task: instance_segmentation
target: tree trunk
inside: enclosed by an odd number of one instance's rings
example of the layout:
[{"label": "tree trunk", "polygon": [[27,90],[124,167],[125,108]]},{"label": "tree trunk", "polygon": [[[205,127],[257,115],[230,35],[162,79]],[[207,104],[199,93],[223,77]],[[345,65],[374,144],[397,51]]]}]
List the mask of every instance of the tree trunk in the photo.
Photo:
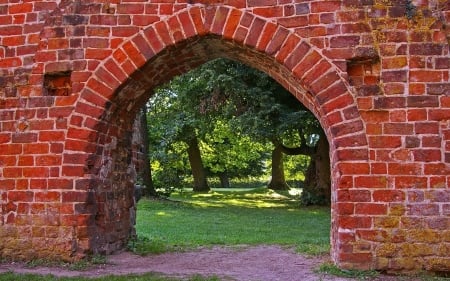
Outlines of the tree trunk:
[{"label": "tree trunk", "polygon": [[286,183],[284,171],[283,156],[283,145],[280,143],[273,142],[275,146],[274,150],[272,152],[272,164],[271,177],[270,181],[268,185],[268,188],[275,190],[288,190],[289,188],[288,184]]},{"label": "tree trunk", "polygon": [[187,141],[188,147],[188,156],[192,172],[194,183],[193,192],[206,192],[210,190],[207,182],[206,173],[202,162],[201,155],[199,147],[197,138],[194,137]]},{"label": "tree trunk", "polygon": [[329,151],[329,145],[325,135],[321,134],[317,145],[317,149],[315,154],[311,155],[311,161],[306,173],[305,178],[305,186],[304,191],[308,192],[313,195],[317,198],[321,198],[325,204],[330,204],[331,200],[331,183]]},{"label": "tree trunk", "polygon": [[140,114],[140,123],[142,135],[142,140],[143,148],[142,146],[143,160],[143,166],[141,172],[141,176],[145,187],[144,191],[144,195],[155,197],[159,197],[156,191],[152,180],[150,160],[149,157],[149,146],[148,131],[147,114],[147,110],[145,105],[142,110],[139,114]]},{"label": "tree trunk", "polygon": [[229,178],[227,172],[221,172],[219,175],[221,186],[223,188],[230,188],[230,183]]}]

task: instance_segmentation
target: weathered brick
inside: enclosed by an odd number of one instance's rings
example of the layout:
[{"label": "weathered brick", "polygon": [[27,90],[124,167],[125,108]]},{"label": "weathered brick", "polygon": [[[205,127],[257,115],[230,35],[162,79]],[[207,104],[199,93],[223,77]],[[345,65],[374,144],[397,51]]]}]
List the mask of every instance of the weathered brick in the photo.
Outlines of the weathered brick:
[{"label": "weathered brick", "polygon": [[410,47],[410,54],[413,55],[442,55],[443,47],[444,46],[440,44],[426,43],[419,43],[415,44],[411,44]]},{"label": "weathered brick", "polygon": [[404,201],[405,197],[405,193],[403,191],[399,190],[375,190],[372,195],[373,200],[376,202],[400,202]]},{"label": "weathered brick", "polygon": [[300,40],[300,39],[298,36],[290,34],[288,37],[284,42],[277,54],[276,57],[277,61],[278,61],[281,63],[283,63],[288,55],[290,55],[296,47]]},{"label": "weathered brick", "polygon": [[257,44],[259,38],[264,27],[265,23],[262,19],[256,18],[255,19],[252,24],[249,31],[249,35],[247,37],[245,41],[245,44],[251,46],[251,47],[255,47]]},{"label": "weathered brick", "polygon": [[386,188],[387,186],[387,178],[384,176],[356,176],[355,179],[355,186],[359,188]]},{"label": "weathered brick", "polygon": [[375,136],[373,137],[369,137],[369,146],[373,148],[396,148],[401,146],[402,142],[401,137],[397,136]]},{"label": "weathered brick", "polygon": [[[0,249],[22,257],[33,251],[46,259],[51,248],[55,259],[77,257],[107,245],[125,245],[129,232],[129,223],[119,218],[129,218],[129,208],[132,204],[132,184],[125,180],[128,164],[118,156],[129,149],[122,135],[128,133],[132,113],[151,95],[139,91],[153,88],[177,75],[213,58],[224,56],[248,63],[272,76],[316,114],[330,142],[330,155],[335,199],[332,212],[333,257],[340,266],[363,269],[398,270],[429,269],[440,271],[448,270],[447,247],[440,244],[450,242],[447,217],[450,213],[446,188],[450,183],[450,128],[450,97],[448,43],[441,21],[436,21],[425,2],[415,3],[420,20],[412,25],[405,15],[405,0],[394,0],[383,3],[371,0],[315,1],[266,0],[262,1],[217,0],[167,1],[124,0],[111,3],[67,3],[60,9],[55,1],[16,1],[0,6],[0,95],[0,201],[7,214],[0,217]],[[77,235],[75,253],[71,243],[62,245],[58,237],[71,237],[75,226]],[[55,73],[66,73],[65,79],[59,79]],[[92,235],[103,238],[92,243]],[[50,89],[49,76],[56,87]],[[111,181],[118,186],[112,193]],[[421,23],[431,23],[424,29]]]},{"label": "weathered brick", "polygon": [[25,132],[21,133],[16,133],[12,134],[12,143],[30,143],[37,142],[37,133],[32,133]]},{"label": "weathered brick", "polygon": [[153,23],[159,20],[159,18],[158,16],[148,15],[137,15],[133,16],[133,25],[136,26],[148,26]]},{"label": "weathered brick", "polygon": [[333,37],[331,38],[330,43],[330,47],[333,48],[349,48],[357,46],[360,42],[360,36],[346,35],[340,35],[342,36]]},{"label": "weathered brick", "polygon": [[26,202],[32,202],[34,197],[34,193],[30,191],[9,191],[8,190],[7,195],[8,200],[10,200],[14,202],[21,202],[19,201]]},{"label": "weathered brick", "polygon": [[338,217],[338,224],[344,229],[354,229],[358,228],[359,229],[370,228],[372,224],[372,218],[367,216],[355,216],[343,215]]},{"label": "weathered brick", "polygon": [[255,13],[257,15],[268,18],[273,17],[279,17],[283,16],[285,9],[281,6],[275,6],[273,7],[261,7],[255,8],[253,9],[253,13]]},{"label": "weathered brick", "polygon": [[277,52],[282,45],[284,41],[287,37],[288,36],[288,32],[286,29],[278,28],[269,44],[268,45],[266,49],[266,53],[270,54],[268,55],[274,54]]}]

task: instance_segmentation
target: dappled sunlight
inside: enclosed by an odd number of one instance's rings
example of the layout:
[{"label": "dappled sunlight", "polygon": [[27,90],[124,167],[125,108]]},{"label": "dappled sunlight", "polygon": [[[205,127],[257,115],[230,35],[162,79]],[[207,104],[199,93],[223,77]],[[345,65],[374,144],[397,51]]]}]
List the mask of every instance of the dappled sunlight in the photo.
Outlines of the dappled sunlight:
[{"label": "dappled sunlight", "polygon": [[266,188],[258,188],[256,189],[241,189],[237,191],[230,189],[223,191],[212,191],[208,193],[193,193],[188,191],[184,191],[181,193],[174,193],[171,198],[187,203],[204,208],[211,207],[232,207],[255,208],[289,208],[298,207],[298,203],[295,199],[295,197],[286,192],[286,194],[282,194]]},{"label": "dappled sunlight", "polygon": [[194,198],[204,198],[215,197],[219,197],[223,194],[212,192],[208,193],[202,193],[192,194],[191,197]]},{"label": "dappled sunlight", "polygon": [[229,207],[236,206],[234,207],[257,208],[285,208],[290,205],[282,202],[284,201],[275,202],[277,201],[271,202],[260,200],[238,199],[219,199],[221,200],[199,201],[185,201],[197,206],[206,207]]},{"label": "dappled sunlight", "polygon": [[160,211],[155,214],[158,216],[170,217],[174,215],[170,214],[167,214],[169,213],[162,211]]},{"label": "dappled sunlight", "polygon": [[301,252],[313,254],[326,253],[329,249],[330,213],[329,207],[301,207],[297,198],[286,191],[278,192],[264,188],[225,191],[216,190],[206,193],[195,193],[191,191],[183,191],[179,193],[173,193],[169,199],[154,199],[144,198],[139,201],[136,222],[137,237],[151,237],[151,241],[162,241],[166,249],[194,248],[210,245],[245,245],[268,244],[289,245]]},{"label": "dappled sunlight", "polygon": [[265,188],[226,191],[216,190],[206,193],[196,193],[184,190],[178,193],[173,193],[169,199],[156,199],[144,198],[139,201],[136,222],[136,230],[138,237],[148,237],[162,245],[164,249],[173,250],[202,247],[210,245],[257,245],[266,244],[288,245],[300,252],[315,255],[329,252],[330,212],[329,207],[301,207],[297,198],[286,191],[278,192]]},{"label": "dappled sunlight", "polygon": [[287,192],[292,196],[300,196],[302,192],[302,189],[300,188],[292,188]]}]

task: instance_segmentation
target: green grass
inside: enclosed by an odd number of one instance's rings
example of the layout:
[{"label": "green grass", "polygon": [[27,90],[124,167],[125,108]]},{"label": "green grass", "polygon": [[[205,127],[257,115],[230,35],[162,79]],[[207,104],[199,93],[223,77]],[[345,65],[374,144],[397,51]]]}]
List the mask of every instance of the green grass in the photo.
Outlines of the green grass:
[{"label": "green grass", "polygon": [[329,208],[307,207],[300,207],[297,200],[286,192],[282,194],[271,191],[264,188],[233,191],[215,191],[207,193],[199,193],[186,192],[174,194],[170,199],[173,201],[142,199],[138,205],[137,222],[136,226],[139,239],[130,244],[131,248],[141,254],[190,249],[199,247],[217,245],[242,245],[275,244],[294,247],[300,252],[313,255],[329,253],[330,213]]},{"label": "green grass", "polygon": [[193,281],[219,281],[218,277],[211,277],[193,276],[187,279],[180,279],[172,278],[153,273],[149,273],[142,275],[129,275],[117,276],[113,275],[101,277],[94,278],[80,277],[56,277],[52,275],[21,274],[8,273],[0,274],[0,281],[18,281],[16,280],[25,281],[178,281],[182,280]]},{"label": "green grass", "polygon": [[107,257],[102,255],[93,255],[85,259],[71,263],[52,261],[47,260],[43,259],[37,259],[29,261],[25,264],[29,268],[34,268],[42,266],[64,267],[70,270],[77,271],[81,271],[89,268],[95,265],[106,264],[107,262]]},{"label": "green grass", "polygon": [[[360,270],[352,269],[354,270],[341,269],[331,263],[327,262],[322,264],[314,270],[317,273],[336,276],[338,277],[351,278],[358,280],[381,280],[383,279],[376,279],[376,277],[380,277],[380,273],[374,270]],[[401,274],[397,275],[395,279],[398,281],[449,281],[449,278],[436,276],[431,276],[429,272],[425,272],[422,274],[419,273],[410,275],[403,275]]]},{"label": "green grass", "polygon": [[370,270],[349,270],[341,269],[334,265],[335,264],[327,263],[322,263],[316,271],[318,273],[323,273],[340,277],[351,278],[355,278],[361,280],[363,280],[373,278],[378,276],[380,274],[376,271]]}]

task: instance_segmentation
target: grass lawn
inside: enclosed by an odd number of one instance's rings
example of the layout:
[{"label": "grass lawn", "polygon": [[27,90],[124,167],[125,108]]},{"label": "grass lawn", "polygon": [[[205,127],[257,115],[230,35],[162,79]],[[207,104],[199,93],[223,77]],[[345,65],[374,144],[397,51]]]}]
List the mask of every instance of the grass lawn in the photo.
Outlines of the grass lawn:
[{"label": "grass lawn", "polygon": [[197,193],[187,192],[172,194],[171,201],[143,199],[139,202],[136,227],[139,239],[130,246],[137,252],[143,254],[147,252],[156,253],[175,250],[181,250],[212,245],[240,245],[275,244],[295,247],[300,252],[308,254],[320,254],[329,252],[330,221],[330,208],[307,207],[300,207],[297,200],[286,192],[282,194],[274,192],[264,188],[233,191],[215,191],[208,193]]}]

